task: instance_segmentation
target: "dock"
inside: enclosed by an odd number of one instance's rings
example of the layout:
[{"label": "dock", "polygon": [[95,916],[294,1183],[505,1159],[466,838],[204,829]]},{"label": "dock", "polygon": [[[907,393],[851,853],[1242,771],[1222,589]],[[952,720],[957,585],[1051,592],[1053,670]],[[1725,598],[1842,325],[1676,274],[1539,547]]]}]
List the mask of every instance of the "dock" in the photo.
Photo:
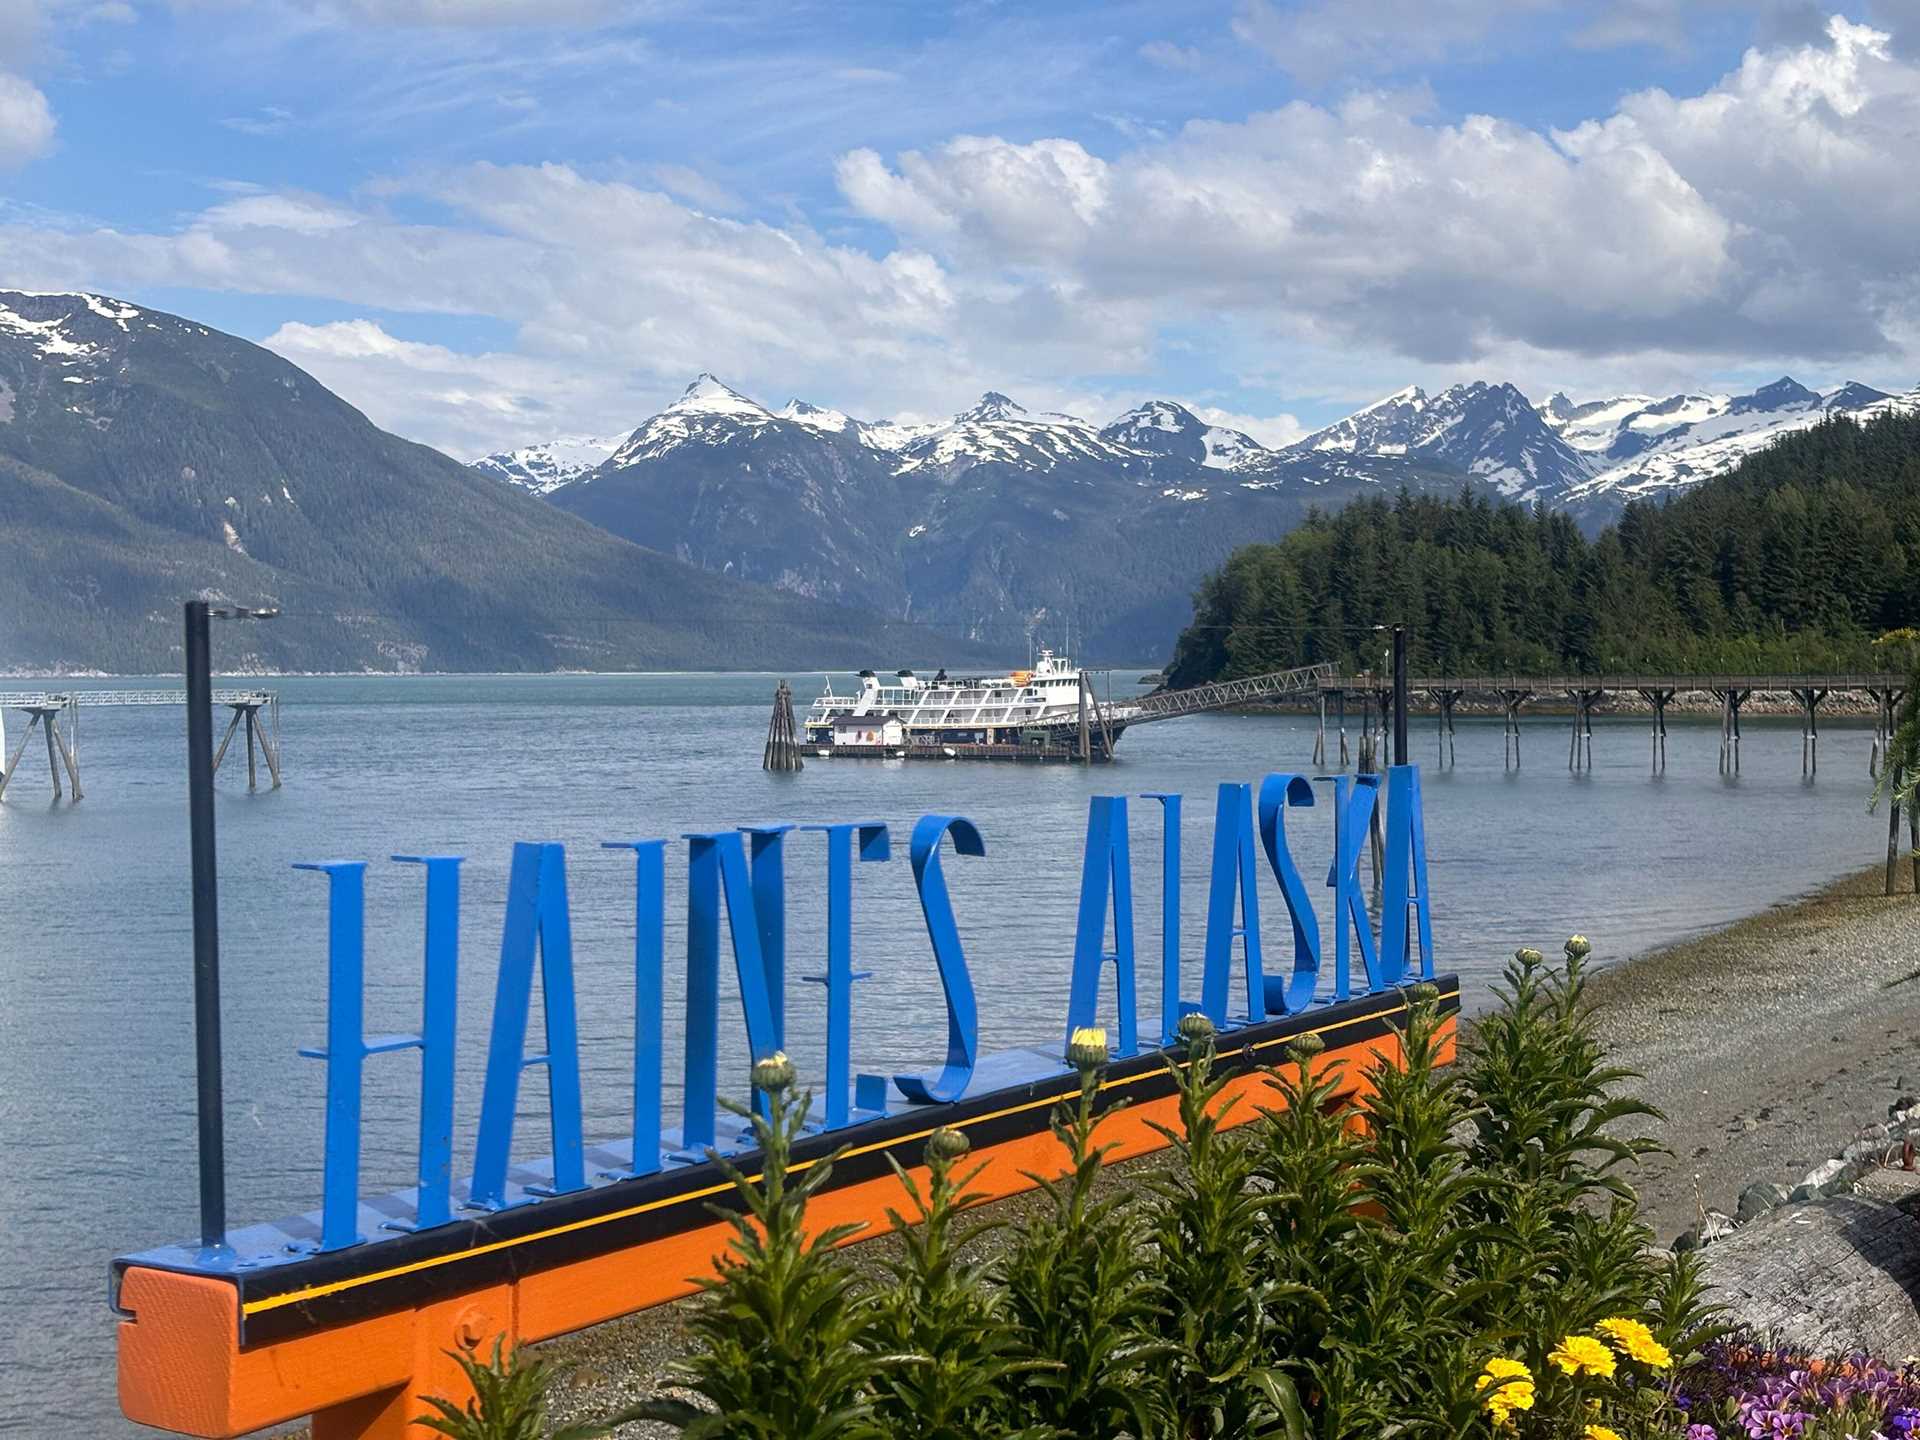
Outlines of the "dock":
[{"label": "dock", "polygon": [[[188,701],[185,690],[126,689],[118,690],[0,692],[0,756],[4,756],[4,767],[0,769],[0,800],[15,779],[35,730],[44,735],[54,800],[63,799],[62,770],[75,802],[83,798],[80,758],[80,714],[83,709],[102,707],[184,707]],[[258,762],[265,760],[272,790],[280,788],[282,781],[279,735],[279,696],[274,691],[229,689],[212,691],[213,704],[230,708],[231,718],[212,763],[216,772],[235,734],[244,730],[249,791],[259,788]],[[17,743],[8,746],[6,720],[8,710],[25,716],[28,722]]]},{"label": "dock", "polygon": [[[1497,702],[1505,718],[1506,764],[1510,769],[1520,764],[1520,711],[1528,702],[1544,697],[1565,697],[1574,707],[1569,736],[1568,769],[1577,771],[1592,768],[1592,711],[1613,696],[1634,696],[1649,708],[1652,770],[1663,773],[1666,761],[1666,709],[1677,694],[1710,693],[1719,704],[1721,715],[1720,773],[1740,773],[1741,711],[1755,693],[1790,695],[1803,717],[1802,774],[1817,775],[1820,704],[1834,693],[1864,694],[1873,701],[1876,721],[1868,768],[1876,776],[1894,730],[1894,715],[1908,688],[1905,677],[1881,673],[1716,673],[1626,672],[1598,675],[1575,674],[1416,676],[1407,679],[1408,694],[1425,696],[1433,708],[1439,728],[1442,765],[1452,762],[1455,705],[1469,697]],[[1334,678],[1322,686],[1316,762],[1326,759],[1328,708],[1335,710],[1340,765],[1347,762],[1345,714],[1349,698],[1359,702],[1364,730],[1385,724],[1393,703],[1393,682],[1384,676],[1364,675]]]}]

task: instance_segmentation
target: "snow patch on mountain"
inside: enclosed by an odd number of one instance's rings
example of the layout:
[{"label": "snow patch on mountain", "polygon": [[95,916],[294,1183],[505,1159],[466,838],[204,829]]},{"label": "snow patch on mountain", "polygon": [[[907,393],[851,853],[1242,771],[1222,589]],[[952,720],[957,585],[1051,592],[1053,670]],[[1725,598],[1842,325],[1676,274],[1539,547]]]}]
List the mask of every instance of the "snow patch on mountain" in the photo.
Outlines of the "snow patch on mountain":
[{"label": "snow patch on mountain", "polygon": [[543,495],[592,471],[609,458],[621,445],[626,436],[599,437],[565,436],[482,457],[472,462],[470,467],[521,488]]},{"label": "snow patch on mountain", "polygon": [[1267,450],[1243,432],[1207,423],[1187,408],[1175,402],[1158,400],[1147,402],[1116,419],[1099,432],[1102,438],[1122,448],[1150,455],[1182,460],[1207,468],[1234,470]]},{"label": "snow patch on mountain", "polygon": [[609,467],[620,468],[645,460],[659,458],[691,443],[720,446],[779,422],[774,414],[707,373],[700,374],[674,403],[633,432],[608,460]]},{"label": "snow patch on mountain", "polygon": [[1566,493],[1569,504],[1604,497],[1630,499],[1690,485],[1732,468],[1742,459],[1787,434],[1809,428],[1832,415],[1843,414],[1864,423],[1883,413],[1920,410],[1920,386],[1901,395],[1889,395],[1853,381],[1823,396],[1796,386],[1792,392],[1765,386],[1758,396],[1772,389],[1776,408],[1766,409],[1753,405],[1735,408],[1739,397],[1720,406],[1716,412],[1663,432],[1653,444],[1623,462],[1604,469]]},{"label": "snow patch on mountain", "polygon": [[1281,453],[1293,455],[1403,457],[1451,467],[1482,478],[1512,498],[1524,500],[1555,495],[1588,474],[1588,462],[1554,432],[1526,398],[1513,385],[1476,382],[1453,386],[1430,397],[1419,386],[1406,387],[1303,439]]},{"label": "snow patch on mountain", "polygon": [[1083,419],[1057,412],[1032,413],[1001,393],[987,392],[973,407],[957,415],[953,423],[917,437],[901,448],[895,475],[908,474],[926,467],[950,467],[995,462],[1046,473],[1073,461],[1126,464],[1138,457],[1103,438],[1102,433]]}]

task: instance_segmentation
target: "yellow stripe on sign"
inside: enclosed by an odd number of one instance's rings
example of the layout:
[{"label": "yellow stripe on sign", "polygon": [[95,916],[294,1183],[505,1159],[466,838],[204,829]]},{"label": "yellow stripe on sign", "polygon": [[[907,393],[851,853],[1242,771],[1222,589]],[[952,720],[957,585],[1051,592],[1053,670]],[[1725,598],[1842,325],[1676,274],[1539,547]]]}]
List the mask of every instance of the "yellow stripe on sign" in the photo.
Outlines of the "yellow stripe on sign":
[{"label": "yellow stripe on sign", "polygon": [[[733,1190],[730,1180],[702,1188],[563,1224],[519,1237],[491,1242],[446,1255],[426,1258],[385,1269],[247,1302],[242,1306],[244,1315],[259,1314],[290,1305],[332,1296],[358,1287],[421,1272],[524,1245],[582,1231]],[[1286,1044],[1305,1034],[1327,1035],[1342,1028],[1377,1020],[1392,1011],[1377,1011],[1317,1028],[1263,1041],[1251,1047],[1255,1052]],[[954,1128],[962,1130],[1051,1105],[1073,1092],[1067,1091],[973,1117]],[[928,1138],[936,1127],[929,1128],[850,1149],[834,1158],[843,1160]],[[1101,1091],[1128,1086],[1159,1074],[1148,1069],[1140,1074],[1102,1082]],[[792,1163],[791,1172],[803,1171],[826,1156]],[[1458,988],[1440,995],[1441,1002],[1459,997]]]}]

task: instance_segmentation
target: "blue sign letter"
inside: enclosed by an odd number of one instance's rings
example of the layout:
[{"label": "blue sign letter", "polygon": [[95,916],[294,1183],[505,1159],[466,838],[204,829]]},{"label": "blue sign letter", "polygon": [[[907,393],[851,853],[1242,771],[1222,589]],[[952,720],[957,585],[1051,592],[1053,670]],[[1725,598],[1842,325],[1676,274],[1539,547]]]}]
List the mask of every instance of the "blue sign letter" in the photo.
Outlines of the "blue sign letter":
[{"label": "blue sign letter", "polygon": [[[687,915],[687,1009],[682,1138],[683,1150],[699,1153],[716,1144],[715,1113],[717,1090],[719,925],[723,892],[752,1062],[779,1050],[760,942],[759,918],[753,895],[742,836],[735,832],[685,834],[689,844]],[[755,1091],[755,1106],[765,1106],[765,1096]]]},{"label": "blue sign letter", "polygon": [[827,1000],[827,1072],[824,1099],[825,1128],[844,1127],[850,1120],[849,1093],[852,1085],[850,1041],[852,987],[855,980],[869,978],[872,972],[854,972],[851,960],[852,863],[851,840],[857,830],[860,842],[859,857],[864,862],[884,862],[890,858],[890,840],[887,825],[877,822],[806,825],[826,835],[828,866],[827,972],[806,978],[825,987]]},{"label": "blue sign letter", "polygon": [[895,1083],[910,1100],[921,1103],[946,1103],[960,1099],[972,1074],[977,1054],[977,1014],[975,997],[941,867],[940,848],[945,835],[951,830],[957,854],[982,858],[986,852],[982,837],[969,818],[930,814],[917,821],[910,841],[910,855],[916,886],[945,993],[948,1015],[948,1051],[944,1066],[938,1077],[895,1075]]},{"label": "blue sign letter", "polygon": [[[1113,960],[1116,970],[1116,1005],[1120,1056],[1129,1056],[1137,1052],[1136,994],[1131,873],[1125,796],[1094,796],[1090,803],[1066,1030],[1067,1043],[1076,1029],[1097,1025],[1099,983],[1107,959]],[[1116,947],[1110,956],[1104,948],[1110,890]]]},{"label": "blue sign letter", "polygon": [[[506,1205],[505,1192],[521,1071],[535,1065],[546,1065],[554,1151],[553,1185],[534,1192],[558,1194],[585,1188],[578,1038],[563,846],[556,843],[517,842],[514,847],[470,1201],[475,1208],[500,1209]],[[536,948],[541,970],[547,1047],[544,1054],[524,1055]]]},{"label": "blue sign letter", "polygon": [[1380,979],[1370,920],[1357,873],[1362,850],[1366,846],[1379,789],[1379,776],[1370,774],[1351,778],[1344,776],[1331,777],[1335,788],[1335,857],[1328,873],[1327,886],[1335,890],[1335,916],[1334,999],[1351,998],[1348,940],[1349,928],[1355,930],[1370,993],[1380,988]]},{"label": "blue sign letter", "polygon": [[1308,1008],[1314,999],[1320,962],[1320,938],[1318,921],[1302,877],[1290,853],[1286,837],[1284,814],[1285,807],[1311,807],[1315,801],[1310,780],[1298,774],[1275,773],[1263,778],[1258,797],[1259,821],[1263,847],[1288,909],[1294,937],[1294,964],[1290,978],[1269,977],[1265,983],[1269,1008],[1292,1014]]},{"label": "blue sign letter", "polygon": [[635,939],[634,951],[635,999],[634,1007],[633,1136],[631,1163],[628,1173],[610,1178],[630,1178],[660,1169],[660,1126],[663,1046],[664,840],[625,842],[603,842],[603,849],[632,849],[636,858]]},{"label": "blue sign letter", "polygon": [[1386,854],[1381,931],[1380,962],[1385,984],[1396,985],[1406,981],[1411,957],[1408,918],[1409,905],[1416,911],[1421,980],[1434,977],[1431,920],[1422,802],[1418,768],[1413,765],[1390,766],[1387,773]]},{"label": "blue sign letter", "polygon": [[[1224,1028],[1234,939],[1243,941],[1249,1023],[1265,1019],[1264,995],[1253,839],[1252,791],[1250,785],[1222,782],[1218,792],[1202,992],[1202,1011],[1219,1027]],[[1234,926],[1236,888],[1238,892],[1240,925]]]},{"label": "blue sign letter", "polygon": [[1180,942],[1181,848],[1180,825],[1182,795],[1176,793],[1150,792],[1142,796],[1161,801],[1163,824],[1162,864],[1162,933],[1161,1044],[1170,1045],[1176,1042],[1178,1018],[1186,1011],[1180,996]]}]

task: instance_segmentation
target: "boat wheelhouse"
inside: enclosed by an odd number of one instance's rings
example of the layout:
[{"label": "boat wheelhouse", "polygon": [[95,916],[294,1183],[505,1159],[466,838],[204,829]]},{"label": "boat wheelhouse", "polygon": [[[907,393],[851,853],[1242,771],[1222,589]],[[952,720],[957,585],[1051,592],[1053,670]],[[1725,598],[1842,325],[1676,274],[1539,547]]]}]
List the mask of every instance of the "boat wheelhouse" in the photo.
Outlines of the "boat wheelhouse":
[{"label": "boat wheelhouse", "polygon": [[873,670],[860,671],[858,689],[853,694],[836,694],[830,681],[808,711],[804,728],[806,744],[820,757],[882,757],[1053,759],[1107,760],[1126,722],[1120,709],[1096,699],[1089,674],[1063,657],[1043,649],[1033,667],[997,676],[953,678],[943,669],[930,680],[903,669],[885,681]]}]

